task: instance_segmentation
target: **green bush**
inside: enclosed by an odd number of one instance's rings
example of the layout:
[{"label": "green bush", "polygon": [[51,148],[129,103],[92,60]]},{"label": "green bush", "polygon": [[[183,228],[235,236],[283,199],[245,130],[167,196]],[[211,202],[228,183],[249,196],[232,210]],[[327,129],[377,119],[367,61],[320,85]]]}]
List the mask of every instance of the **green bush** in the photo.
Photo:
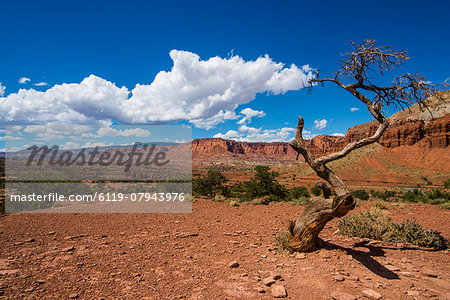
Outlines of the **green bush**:
[{"label": "green bush", "polygon": [[245,182],[245,188],[246,192],[245,197],[249,200],[265,196],[269,196],[272,201],[286,201],[289,197],[289,190],[285,187],[276,181],[276,177],[279,176],[279,173],[273,171],[269,171],[271,167],[265,166],[255,166],[255,174],[251,181]]},{"label": "green bush", "polygon": [[437,231],[425,229],[419,224],[408,220],[403,222],[400,224],[392,223],[390,217],[387,213],[377,209],[372,209],[371,211],[367,211],[344,217],[337,226],[341,234],[353,237],[367,238],[384,241],[389,240],[407,242],[418,246],[437,249],[440,250],[447,249],[449,242]]},{"label": "green bush", "polygon": [[444,186],[446,189],[450,189],[450,179],[448,179],[443,182],[444,184]]},{"label": "green bush", "polygon": [[414,221],[412,222],[407,220],[399,224],[392,223],[393,229],[393,240],[404,241],[422,247],[440,249],[447,249],[448,245],[448,241],[437,231],[425,229],[419,224]]},{"label": "green bush", "polygon": [[413,190],[410,190],[404,193],[401,197],[402,201],[405,202],[418,203],[439,204],[443,203],[442,201],[446,202],[450,202],[450,193],[447,192],[441,189],[432,189],[424,191],[423,192],[417,189]]},{"label": "green bush", "polygon": [[393,197],[396,196],[396,192],[392,190],[388,190],[380,191],[371,190],[371,197],[380,199],[384,201],[388,200],[388,199]]},{"label": "green bush", "polygon": [[322,194],[323,190],[317,186],[313,186],[310,190],[311,194],[312,194],[316,196],[320,196]]},{"label": "green bush", "polygon": [[351,192],[352,196],[361,200],[368,200],[370,196],[369,195],[366,190],[362,189],[358,189],[360,190],[355,190]]},{"label": "green bush", "polygon": [[303,186],[299,187],[293,187],[290,191],[290,195],[291,199],[308,198],[310,198],[310,195],[307,188]]},{"label": "green bush", "polygon": [[221,194],[227,194],[228,188],[223,184],[229,180],[223,174],[217,170],[209,170],[205,176],[200,176],[194,179],[192,183],[192,190],[194,195],[199,196],[206,196],[211,198],[215,197],[216,193],[221,192]]}]

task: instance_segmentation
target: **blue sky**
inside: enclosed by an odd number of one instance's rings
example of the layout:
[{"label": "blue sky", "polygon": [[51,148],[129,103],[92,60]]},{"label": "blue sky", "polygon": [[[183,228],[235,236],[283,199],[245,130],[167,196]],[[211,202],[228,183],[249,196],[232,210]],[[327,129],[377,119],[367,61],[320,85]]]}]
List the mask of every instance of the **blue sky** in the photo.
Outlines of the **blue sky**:
[{"label": "blue sky", "polygon": [[[42,116],[42,123],[60,121],[66,116],[72,122],[88,123],[96,119],[101,121],[109,117],[126,122],[164,124],[193,124],[193,138],[221,136],[263,141],[286,140],[292,137],[298,114],[304,116],[309,135],[343,133],[353,125],[371,120],[370,116],[359,102],[334,86],[316,87],[310,95],[287,79],[270,84],[263,79],[245,80],[254,76],[258,77],[278,63],[284,63],[284,69],[275,69],[272,75],[287,69],[300,76],[303,71],[292,69],[291,63],[300,68],[305,65],[320,69],[322,76],[331,75],[337,68],[341,53],[351,51],[349,40],[360,42],[366,38],[376,39],[380,45],[389,44],[398,49],[409,49],[410,60],[397,72],[388,73],[379,83],[387,84],[396,74],[419,71],[431,82],[443,82],[450,77],[449,37],[450,27],[450,3],[446,1],[270,1],[253,1],[10,1],[2,3],[0,11],[0,35],[2,39],[0,79],[5,94],[0,100],[7,108],[3,123],[18,124],[26,122],[33,111]],[[197,70],[188,68],[183,72],[159,81],[157,86],[151,87],[156,75],[162,71],[171,72],[175,59],[169,55],[173,49],[185,51],[176,53],[181,66],[197,55],[200,62],[207,62],[208,81],[223,74],[223,69],[237,68],[228,82],[232,92],[239,94],[224,98],[223,102],[208,108],[192,97],[212,97],[218,90],[208,91],[209,81],[199,84],[187,103],[182,98],[186,95],[183,76],[188,76],[190,87]],[[140,103],[120,108],[121,102],[135,94]],[[268,58],[257,65],[265,65],[252,73],[255,66],[248,64],[267,54]],[[190,101],[200,106],[194,112],[182,107]],[[86,85],[66,87],[65,83],[79,84],[92,74],[96,76],[85,81]],[[225,60],[218,65],[209,59],[217,56]],[[242,119],[246,115],[240,113],[245,107],[252,118]],[[56,86],[55,90],[47,93],[32,93],[30,89],[45,92]],[[87,86],[93,90],[83,96]],[[21,95],[16,95],[20,89],[26,89]],[[240,56],[240,62],[230,60]],[[29,122],[35,124],[39,116]],[[237,134],[226,135],[231,130]],[[135,90],[137,83],[142,87]],[[360,109],[352,112],[351,107]],[[223,107],[223,114],[217,113]],[[59,114],[55,120],[50,117]]]}]

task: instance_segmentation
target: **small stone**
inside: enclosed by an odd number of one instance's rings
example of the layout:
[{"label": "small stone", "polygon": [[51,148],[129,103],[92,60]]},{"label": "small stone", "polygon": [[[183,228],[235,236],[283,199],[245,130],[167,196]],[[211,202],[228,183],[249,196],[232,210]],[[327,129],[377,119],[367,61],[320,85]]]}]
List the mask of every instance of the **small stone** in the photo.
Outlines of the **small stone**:
[{"label": "small stone", "polygon": [[344,276],[343,276],[339,274],[339,275],[332,276],[334,277],[332,278],[336,281],[340,282],[345,280]]},{"label": "small stone", "polygon": [[421,270],[421,273],[426,276],[435,278],[438,277],[437,273],[435,271],[428,269],[425,268]]},{"label": "small stone", "polygon": [[285,298],[287,297],[287,293],[285,287],[282,285],[274,285],[272,288],[272,296],[275,298]]},{"label": "small stone", "polygon": [[408,291],[407,294],[408,296],[412,296],[415,297],[419,296],[419,292],[417,291]]},{"label": "small stone", "polygon": [[42,284],[46,282],[45,280],[36,280],[37,283]]},{"label": "small stone", "polygon": [[73,246],[68,247],[64,248],[60,251],[65,252],[70,252],[75,250],[75,247]]},{"label": "small stone", "polygon": [[51,231],[46,234],[48,235],[53,235],[57,232],[53,231]]},{"label": "small stone", "polygon": [[306,258],[306,254],[304,253],[297,253],[295,256],[296,259],[305,259]]},{"label": "small stone", "polygon": [[370,299],[378,300],[382,298],[382,295],[371,289],[367,289],[362,291],[363,295],[369,298]]},{"label": "small stone", "polygon": [[277,282],[271,277],[268,277],[262,280],[262,281],[266,286],[270,286],[274,284],[275,283]]},{"label": "small stone", "polygon": [[337,291],[333,291],[330,296],[333,298],[331,299],[340,300],[355,300],[358,298],[350,294],[342,292]]},{"label": "small stone", "polygon": [[239,263],[236,261],[234,261],[230,263],[229,266],[231,268],[235,268],[239,267]]},{"label": "small stone", "polygon": [[77,293],[73,293],[69,295],[69,299],[75,299],[79,297]]},{"label": "small stone", "polygon": [[400,271],[400,268],[397,267],[392,265],[386,265],[386,267],[389,271],[393,272]]},{"label": "small stone", "polygon": [[260,286],[256,287],[255,290],[259,293],[266,293],[266,289],[265,291],[264,287]]},{"label": "small stone", "polygon": [[404,271],[403,272],[399,272],[400,275],[406,277],[414,277],[414,274],[410,272]]},{"label": "small stone", "polygon": [[354,275],[350,275],[348,278],[349,280],[356,281],[360,281],[360,278],[358,276]]},{"label": "small stone", "polygon": [[32,238],[30,238],[26,240],[23,242],[29,243],[33,242],[36,240]]}]

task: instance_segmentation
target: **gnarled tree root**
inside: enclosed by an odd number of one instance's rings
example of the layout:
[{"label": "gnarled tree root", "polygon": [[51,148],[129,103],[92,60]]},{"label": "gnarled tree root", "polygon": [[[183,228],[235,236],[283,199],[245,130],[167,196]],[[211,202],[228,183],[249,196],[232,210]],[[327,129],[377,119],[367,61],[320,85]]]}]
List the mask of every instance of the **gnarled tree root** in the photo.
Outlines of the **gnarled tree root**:
[{"label": "gnarled tree root", "polygon": [[298,218],[295,222],[291,221],[289,225],[288,242],[288,247],[291,252],[306,252],[313,251],[321,247],[322,242],[318,235],[327,223],[335,217],[341,217],[345,215],[354,208],[356,203],[353,197],[349,193],[341,196],[337,196],[333,199],[318,198],[311,201],[307,206],[304,212]]}]

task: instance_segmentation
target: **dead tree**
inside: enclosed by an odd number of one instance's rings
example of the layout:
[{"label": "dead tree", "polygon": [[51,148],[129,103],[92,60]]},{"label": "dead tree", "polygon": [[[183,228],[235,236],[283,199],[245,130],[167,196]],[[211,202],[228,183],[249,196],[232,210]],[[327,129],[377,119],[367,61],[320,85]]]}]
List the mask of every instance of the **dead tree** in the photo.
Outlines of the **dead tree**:
[{"label": "dead tree", "polygon": [[308,88],[310,93],[312,88],[318,84],[323,85],[328,82],[336,84],[364,103],[367,108],[379,125],[375,133],[371,136],[347,144],[341,151],[317,158],[307,149],[302,133],[304,126],[303,118],[299,117],[295,138],[290,144],[293,149],[303,156],[305,160],[320,178],[328,182],[337,194],[333,199],[327,199],[330,194],[328,185],[322,184],[323,193],[324,197],[311,201],[295,222],[290,221],[288,236],[288,248],[292,251],[305,252],[314,250],[320,247],[321,241],[318,236],[328,221],[336,217],[342,217],[355,207],[355,200],[343,182],[332,170],[327,167],[327,163],[343,158],[354,150],[376,142],[380,139],[389,124],[388,120],[384,114],[382,109],[404,109],[417,102],[422,107],[426,107],[424,100],[437,91],[440,84],[431,84],[417,74],[405,74],[394,79],[390,86],[380,86],[373,83],[372,77],[384,76],[384,72],[397,68],[410,58],[406,56],[407,51],[395,51],[389,46],[377,47],[375,40],[366,40],[361,44],[350,42],[354,47],[354,51],[343,56],[339,70],[330,78],[319,78],[319,72],[317,71],[315,78],[311,80]]}]

